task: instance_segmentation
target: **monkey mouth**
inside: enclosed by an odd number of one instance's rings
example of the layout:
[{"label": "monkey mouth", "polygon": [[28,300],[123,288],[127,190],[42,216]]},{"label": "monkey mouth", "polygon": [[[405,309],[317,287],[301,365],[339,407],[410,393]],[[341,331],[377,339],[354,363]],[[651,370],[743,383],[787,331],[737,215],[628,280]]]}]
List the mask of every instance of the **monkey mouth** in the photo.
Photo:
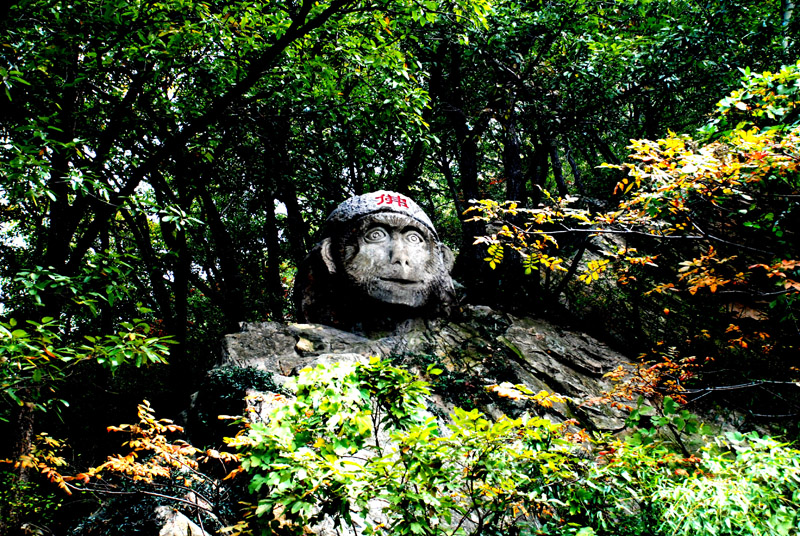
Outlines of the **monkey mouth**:
[{"label": "monkey mouth", "polygon": [[379,279],[382,281],[396,284],[401,285],[409,286],[416,285],[420,283],[420,281],[401,278],[387,277],[380,277]]}]

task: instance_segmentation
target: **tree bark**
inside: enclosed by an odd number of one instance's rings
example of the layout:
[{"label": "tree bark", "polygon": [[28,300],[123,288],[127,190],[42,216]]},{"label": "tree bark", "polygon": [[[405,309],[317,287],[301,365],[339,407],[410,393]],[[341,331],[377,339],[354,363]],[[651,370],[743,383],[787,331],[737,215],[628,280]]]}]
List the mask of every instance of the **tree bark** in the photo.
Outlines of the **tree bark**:
[{"label": "tree bark", "polygon": [[580,151],[581,155],[588,165],[591,171],[593,183],[598,183],[601,179],[598,167],[599,163],[597,158],[597,154],[589,147],[583,144],[578,144],[578,150]]},{"label": "tree bark", "polygon": [[308,226],[303,218],[301,209],[299,204],[295,187],[287,178],[280,182],[278,197],[281,202],[285,205],[287,213],[287,231],[289,242],[291,256],[295,266],[299,266],[312,246],[311,241],[308,231]]},{"label": "tree bark", "polygon": [[397,191],[408,195],[410,186],[419,179],[420,174],[425,158],[425,145],[423,141],[417,139],[414,143],[405,161],[402,174],[397,184]]},{"label": "tree bark", "polygon": [[584,187],[581,173],[578,165],[573,156],[571,147],[565,137],[564,144],[565,155],[573,176],[573,180],[577,189],[581,196],[586,196],[586,192]]},{"label": "tree bark", "polygon": [[603,140],[598,132],[594,130],[591,130],[591,136],[597,150],[604,159],[606,163],[615,164],[619,164],[620,160],[616,155],[609,144]]},{"label": "tree bark", "polygon": [[525,182],[525,178],[523,174],[521,156],[521,146],[517,129],[516,120],[516,115],[513,110],[514,103],[512,103],[508,112],[504,127],[503,161],[506,179],[506,200],[516,201],[524,206],[527,201],[527,195]]},{"label": "tree bark", "polygon": [[548,140],[550,155],[554,178],[559,196],[563,198],[567,196],[569,192],[563,177],[563,170],[557,145]]},{"label": "tree bark", "polygon": [[[32,449],[34,433],[34,406],[29,403],[25,403],[21,406],[15,406],[12,412],[10,420],[13,434],[10,460],[19,460],[22,456],[30,453]],[[22,534],[19,515],[12,506],[24,500],[24,491],[19,485],[30,482],[30,469],[21,465],[14,469],[11,477],[12,485],[9,504],[0,504],[0,534],[9,535]]]},{"label": "tree bark", "polygon": [[267,299],[272,321],[282,322],[284,318],[283,310],[284,302],[284,291],[281,278],[280,270],[281,254],[279,241],[274,199],[270,193],[265,200],[265,208],[266,219],[264,231],[267,249],[266,283]]},{"label": "tree bark", "polygon": [[533,153],[530,158],[531,163],[528,169],[529,180],[532,186],[531,197],[531,203],[534,207],[538,205],[541,200],[542,194],[541,189],[545,187],[545,183],[549,172],[549,158],[550,152],[546,137],[539,132],[535,135],[534,148]]},{"label": "tree bark", "polygon": [[452,198],[454,202],[459,219],[461,219],[467,207],[464,202],[460,199],[460,195],[456,186],[452,170],[444,150],[443,148],[438,160],[438,167],[444,176],[446,180]]},{"label": "tree bark", "polygon": [[153,295],[161,317],[170,327],[173,320],[173,313],[171,301],[171,295],[164,279],[164,271],[150,239],[147,217],[141,213],[134,215],[127,210],[121,210],[122,216],[133,236],[141,257],[142,265],[146,268],[150,284],[153,290]]},{"label": "tree bark", "polygon": [[[460,191],[454,196],[454,202],[458,207],[458,198],[463,199],[464,205],[469,206],[470,201],[480,197],[478,178],[479,150],[478,141],[487,127],[490,115],[483,112],[472,120],[474,126],[470,127],[468,114],[464,100],[465,90],[463,85],[460,49],[454,48],[451,52],[449,60],[449,75],[446,87],[442,88],[442,104],[444,109],[447,129],[453,133]],[[460,214],[462,226],[462,236],[460,252],[453,272],[466,287],[468,299],[476,302],[491,303],[496,293],[492,290],[497,287],[493,284],[487,286],[487,281],[497,282],[487,273],[488,265],[483,259],[485,255],[485,246],[474,246],[475,237],[485,235],[485,224],[480,221],[465,221],[466,217]]]},{"label": "tree bark", "polygon": [[782,46],[784,52],[788,51],[789,43],[789,37],[788,33],[796,3],[792,0],[782,0],[782,9],[781,26],[783,35]]},{"label": "tree bark", "polygon": [[244,311],[243,303],[241,275],[239,269],[238,256],[233,241],[222,220],[219,212],[208,190],[207,185],[203,184],[197,189],[205,210],[206,220],[214,245],[214,250],[219,266],[222,286],[223,312],[225,318],[226,330],[233,332],[237,331]]}]

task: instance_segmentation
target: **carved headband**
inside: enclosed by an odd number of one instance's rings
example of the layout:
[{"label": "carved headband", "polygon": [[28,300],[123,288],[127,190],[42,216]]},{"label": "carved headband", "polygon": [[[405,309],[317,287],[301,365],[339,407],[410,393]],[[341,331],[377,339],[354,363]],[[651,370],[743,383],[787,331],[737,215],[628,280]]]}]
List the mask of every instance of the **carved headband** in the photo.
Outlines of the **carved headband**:
[{"label": "carved headband", "polygon": [[406,196],[395,192],[381,190],[358,196],[354,196],[344,201],[327,217],[326,225],[329,231],[325,234],[330,234],[331,227],[347,222],[366,215],[385,212],[390,212],[402,214],[409,216],[421,223],[438,239],[438,235],[435,230],[432,222],[420,207],[412,200]]}]

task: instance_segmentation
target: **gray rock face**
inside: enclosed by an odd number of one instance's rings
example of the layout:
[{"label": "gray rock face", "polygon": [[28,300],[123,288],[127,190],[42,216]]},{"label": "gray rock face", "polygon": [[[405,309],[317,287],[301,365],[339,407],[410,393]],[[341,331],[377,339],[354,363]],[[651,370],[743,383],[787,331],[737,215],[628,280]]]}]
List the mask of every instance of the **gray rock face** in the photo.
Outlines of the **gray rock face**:
[{"label": "gray rock face", "polygon": [[452,252],[440,241],[431,221],[413,200],[395,192],[380,191],[349,198],[333,211],[326,221],[323,240],[314,247],[298,270],[293,293],[298,315],[301,320],[355,330],[390,329],[405,319],[422,316],[433,317],[447,314],[455,301],[453,283],[449,275],[453,262]]},{"label": "gray rock face", "polygon": [[515,318],[505,333],[498,338],[513,354],[510,364],[519,383],[569,396],[573,402],[557,408],[566,415],[576,418],[585,425],[605,430],[622,429],[625,417],[620,413],[611,411],[607,406],[587,406],[582,403],[611,389],[611,383],[602,376],[628,361],[605,345],[583,333],[562,330],[543,320],[528,318]]},{"label": "gray rock face", "polygon": [[[624,357],[584,334],[565,330],[539,319],[514,317],[485,307],[467,307],[459,314],[447,319],[412,319],[400,323],[394,331],[370,338],[320,324],[288,324],[272,323],[244,324],[240,333],[228,335],[224,341],[223,366],[254,367],[273,372],[276,383],[281,384],[302,368],[338,362],[367,361],[371,355],[389,359],[423,376],[429,363],[441,364],[448,370],[434,382],[430,408],[433,414],[443,415],[452,412],[454,405],[465,405],[462,396],[492,417],[528,410],[542,412],[542,407],[526,407],[520,402],[500,401],[486,392],[484,386],[505,382],[522,383],[535,390],[544,390],[567,397],[567,402],[556,402],[547,415],[554,420],[578,419],[586,428],[614,431],[623,427],[624,416],[607,409],[603,411],[581,404],[613,387],[602,375],[627,361]],[[268,421],[281,398],[249,390],[247,398],[249,419]],[[307,528],[312,535],[333,536],[343,533],[342,528],[326,515],[319,523]],[[368,501],[368,510],[363,512],[373,525],[384,521],[385,503],[379,499]],[[374,432],[382,445],[389,445],[391,440],[385,430],[379,429]],[[367,460],[374,452],[368,445],[352,458]],[[357,524],[352,529],[357,536],[364,534],[364,527]],[[445,420],[440,419],[443,432]]]},{"label": "gray rock face", "polygon": [[[483,307],[467,307],[460,317],[447,320],[410,320],[403,323],[393,332],[383,337],[369,338],[327,326],[315,324],[283,324],[275,323],[245,324],[241,333],[228,335],[224,342],[224,365],[260,368],[275,373],[277,381],[307,366],[344,360],[367,359],[370,355],[392,360],[424,373],[426,363],[435,362],[443,364],[455,382],[450,388],[484,401],[483,410],[490,414],[500,414],[483,390],[484,385],[504,382],[521,383],[535,390],[547,390],[569,398],[568,402],[555,404],[550,416],[560,420],[575,418],[588,428],[614,430],[622,428],[624,416],[605,407],[583,406],[584,402],[610,389],[613,385],[602,375],[627,362],[625,357],[585,334],[561,329],[544,320],[514,317]],[[456,402],[446,386],[433,397],[443,411],[449,411]]]},{"label": "gray rock face", "polygon": [[158,536],[210,536],[210,534],[180,512],[167,506],[158,506],[155,511],[155,515],[160,528]]},{"label": "gray rock face", "polygon": [[240,333],[226,335],[223,347],[223,365],[259,368],[283,376],[290,376],[298,370],[315,363],[319,356],[327,354],[340,354],[357,353],[370,354],[378,351],[375,342],[358,335],[327,326],[314,324],[286,324],[271,322],[252,324],[244,324]]}]

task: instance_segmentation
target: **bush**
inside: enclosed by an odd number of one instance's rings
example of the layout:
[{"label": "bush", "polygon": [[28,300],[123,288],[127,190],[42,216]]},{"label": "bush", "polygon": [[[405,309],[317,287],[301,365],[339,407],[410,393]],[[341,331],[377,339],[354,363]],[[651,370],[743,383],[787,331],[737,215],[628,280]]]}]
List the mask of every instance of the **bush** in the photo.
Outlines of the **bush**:
[{"label": "bush", "polygon": [[[14,513],[17,522],[21,525],[32,525],[41,527],[50,525],[63,503],[63,497],[53,493],[53,486],[45,482],[40,482],[36,479],[32,481],[20,481],[13,472],[6,470],[0,470],[0,502],[8,506],[9,511]],[[0,524],[8,523],[9,519],[2,519]]]},{"label": "bush", "polygon": [[[514,534],[602,536],[649,535],[796,535],[796,512],[800,489],[800,452],[765,437],[735,435],[704,447],[700,456],[685,455],[687,441],[664,440],[651,429],[631,435],[628,441],[606,436],[591,439],[583,432],[533,416],[491,422],[478,411],[455,410],[448,425],[438,422],[424,409],[429,386],[403,370],[374,359],[368,364],[340,364],[303,370],[291,385],[296,399],[275,394],[269,422],[254,424],[232,442],[239,450],[243,470],[248,474],[254,503],[249,506],[250,528],[261,534],[298,534],[327,519],[343,530],[361,527],[365,534]],[[695,419],[670,400],[649,422],[657,428],[674,429],[678,435],[700,431]],[[498,394],[547,402],[548,396],[527,394],[523,387],[495,387]]]}]

